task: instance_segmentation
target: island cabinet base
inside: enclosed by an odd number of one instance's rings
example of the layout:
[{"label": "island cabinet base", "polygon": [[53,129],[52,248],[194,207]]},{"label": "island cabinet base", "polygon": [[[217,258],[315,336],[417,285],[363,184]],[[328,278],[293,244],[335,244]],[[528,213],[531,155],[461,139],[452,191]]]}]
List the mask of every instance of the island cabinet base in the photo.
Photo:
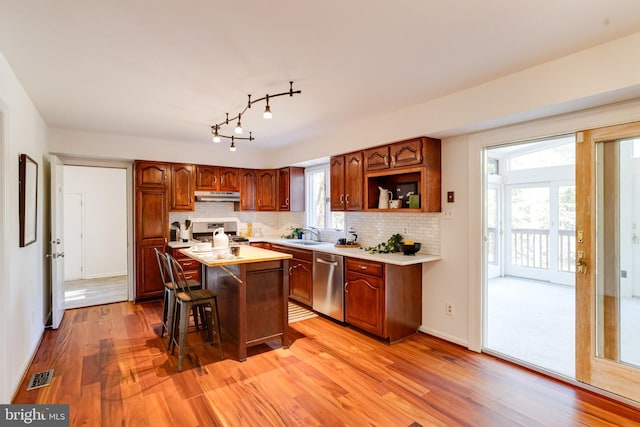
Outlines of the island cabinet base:
[{"label": "island cabinet base", "polygon": [[204,281],[207,288],[217,293],[221,328],[224,336],[229,338],[236,347],[238,360],[244,361],[247,357],[247,348],[279,339],[283,348],[289,347],[288,325],[289,259],[222,266],[203,266]]}]

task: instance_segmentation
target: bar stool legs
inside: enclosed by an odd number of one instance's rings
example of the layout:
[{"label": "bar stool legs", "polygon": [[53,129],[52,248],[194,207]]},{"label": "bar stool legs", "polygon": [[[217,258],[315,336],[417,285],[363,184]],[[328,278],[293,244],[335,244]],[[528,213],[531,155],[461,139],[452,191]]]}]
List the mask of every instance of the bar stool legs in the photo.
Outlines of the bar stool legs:
[{"label": "bar stool legs", "polygon": [[[178,372],[182,372],[184,354],[185,350],[192,347],[187,347],[187,337],[189,325],[189,314],[193,308],[198,308],[194,311],[201,315],[204,314],[202,321],[207,330],[207,340],[202,344],[217,344],[221,360],[224,356],[221,341],[221,333],[219,321],[219,316],[217,304],[217,297],[213,296],[199,300],[196,302],[187,300],[182,298],[178,294],[177,303],[175,309],[176,313],[175,315],[179,320],[175,323],[171,334],[172,338],[171,350],[173,355],[177,345],[178,349]],[[205,308],[211,308],[211,314],[207,316]]]}]

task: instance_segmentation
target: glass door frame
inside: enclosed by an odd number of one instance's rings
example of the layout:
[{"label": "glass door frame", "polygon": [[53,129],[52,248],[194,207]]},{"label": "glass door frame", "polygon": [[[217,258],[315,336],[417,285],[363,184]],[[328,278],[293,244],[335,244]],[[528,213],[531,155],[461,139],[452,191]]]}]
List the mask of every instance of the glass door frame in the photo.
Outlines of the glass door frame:
[{"label": "glass door frame", "polygon": [[596,356],[597,323],[596,316],[596,267],[595,262],[597,242],[596,213],[596,144],[640,136],[640,122],[636,122],[582,131],[577,133],[576,156],[576,248],[577,254],[576,291],[576,380],[636,401],[640,401],[640,369],[635,367]]}]

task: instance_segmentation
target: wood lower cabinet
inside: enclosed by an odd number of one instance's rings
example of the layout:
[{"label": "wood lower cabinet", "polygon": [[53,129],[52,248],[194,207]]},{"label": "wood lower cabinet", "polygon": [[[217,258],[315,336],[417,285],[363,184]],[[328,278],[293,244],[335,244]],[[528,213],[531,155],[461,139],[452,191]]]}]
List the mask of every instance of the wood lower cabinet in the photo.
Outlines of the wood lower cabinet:
[{"label": "wood lower cabinet", "polygon": [[422,264],[402,266],[347,257],[345,261],[345,322],[394,343],[416,332],[421,323],[422,307]]},{"label": "wood lower cabinet", "polygon": [[256,176],[256,210],[261,211],[273,211],[277,210],[277,176],[275,170],[258,170]]},{"label": "wood lower cabinet", "polygon": [[345,322],[378,336],[384,337],[384,291],[384,265],[357,259],[347,258],[345,265]]},{"label": "wood lower cabinet", "polygon": [[170,211],[194,211],[195,207],[195,203],[194,196],[196,181],[195,166],[191,164],[174,164],[171,164],[170,191],[171,191]]},{"label": "wood lower cabinet", "polygon": [[181,253],[179,248],[171,248],[167,247],[167,250],[176,260],[181,266],[185,274],[185,280],[194,280],[201,283],[201,264],[197,261]]},{"label": "wood lower cabinet", "polygon": [[313,303],[313,254],[311,250],[298,249],[277,245],[272,245],[270,249],[289,254],[293,256],[289,265],[289,298],[297,301],[311,307]]},{"label": "wood lower cabinet", "polygon": [[135,200],[135,246],[136,268],[136,292],[135,299],[139,300],[163,296],[165,286],[162,282],[156,256],[155,248],[164,253],[169,228],[168,217],[169,202],[168,179],[165,178],[171,167],[168,163],[156,163],[144,161],[136,161],[134,165],[136,173]]},{"label": "wood lower cabinet", "polygon": [[251,242],[250,245],[253,246],[265,249],[271,250],[272,248],[272,244],[268,242]]}]

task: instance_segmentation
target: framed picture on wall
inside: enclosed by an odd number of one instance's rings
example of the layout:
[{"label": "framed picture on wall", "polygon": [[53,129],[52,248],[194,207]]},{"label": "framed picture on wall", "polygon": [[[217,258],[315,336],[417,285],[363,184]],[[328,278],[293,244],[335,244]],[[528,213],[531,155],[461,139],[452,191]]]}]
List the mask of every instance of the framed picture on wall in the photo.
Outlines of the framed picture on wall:
[{"label": "framed picture on wall", "polygon": [[35,242],[37,239],[37,202],[38,164],[26,154],[20,154],[19,159],[19,208],[20,248]]}]

